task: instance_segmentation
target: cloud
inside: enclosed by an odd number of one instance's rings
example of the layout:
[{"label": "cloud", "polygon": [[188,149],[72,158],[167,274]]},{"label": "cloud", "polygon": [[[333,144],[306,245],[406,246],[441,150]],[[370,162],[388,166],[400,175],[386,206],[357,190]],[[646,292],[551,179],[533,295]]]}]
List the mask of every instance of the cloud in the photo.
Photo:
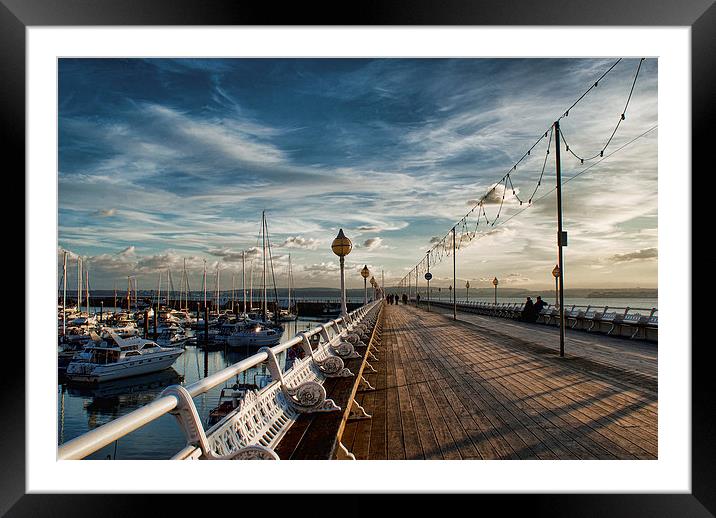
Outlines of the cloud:
[{"label": "cloud", "polygon": [[[497,275],[498,280],[499,284],[523,284],[529,282],[531,279],[523,274],[514,272],[501,275]],[[479,282],[483,283],[487,283],[492,286],[492,284],[494,277],[479,277]]]},{"label": "cloud", "polygon": [[619,263],[628,262],[648,260],[657,259],[658,255],[658,249],[655,247],[651,248],[643,249],[632,252],[620,254],[616,254],[610,257],[609,260],[615,263]]},{"label": "cloud", "polygon": [[239,263],[243,261],[250,261],[259,257],[263,254],[259,248],[254,247],[249,249],[241,251],[237,251],[227,248],[215,248],[207,250],[210,255],[221,258],[223,262],[234,263]]},{"label": "cloud", "polygon": [[104,217],[110,217],[115,215],[117,211],[113,208],[109,208],[111,209],[103,209],[96,211],[93,213],[95,216]]},{"label": "cloud", "polygon": [[369,250],[373,250],[385,247],[382,243],[383,243],[383,239],[379,237],[374,237],[366,240],[362,243],[361,248]]},{"label": "cloud", "polygon": [[136,250],[135,246],[131,245],[122,250],[117,254],[119,257],[128,258],[134,258],[136,254]]},{"label": "cloud", "polygon": [[300,271],[309,278],[318,279],[324,279],[328,276],[333,276],[340,271],[340,265],[336,262],[321,262],[301,267]]},{"label": "cloud", "polygon": [[494,204],[498,204],[502,203],[504,196],[505,198],[506,191],[503,184],[493,184],[483,199],[483,204],[488,205]]},{"label": "cloud", "polygon": [[313,250],[317,249],[320,243],[319,239],[309,238],[305,238],[301,236],[292,236],[285,239],[285,240],[282,244],[278,245],[279,247],[292,248],[304,249]]}]

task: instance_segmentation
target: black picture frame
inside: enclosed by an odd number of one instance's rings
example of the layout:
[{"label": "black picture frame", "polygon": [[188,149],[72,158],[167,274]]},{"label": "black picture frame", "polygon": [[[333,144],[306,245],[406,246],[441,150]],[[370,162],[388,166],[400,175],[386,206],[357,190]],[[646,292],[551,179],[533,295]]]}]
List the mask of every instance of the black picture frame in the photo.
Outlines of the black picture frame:
[{"label": "black picture frame", "polygon": [[[25,31],[28,26],[91,25],[294,25],[521,25],[690,26],[692,41],[692,131],[693,171],[710,154],[716,86],[716,7],[713,0],[606,0],[536,1],[498,0],[482,1],[450,0],[446,1],[406,0],[388,2],[364,1],[348,6],[339,2],[294,2],[279,6],[268,3],[214,0],[0,0],[0,115],[4,164],[14,164],[14,170],[25,170]],[[716,431],[712,379],[714,348],[709,339],[692,347],[692,490],[691,494],[535,495],[482,496],[499,504],[500,514],[521,510],[531,514],[557,516],[713,516],[716,511]],[[4,363],[14,367],[4,369],[0,403],[0,516],[132,516],[151,509],[147,501],[159,498],[136,495],[25,495],[25,353],[20,347],[3,347]],[[301,498],[311,513],[363,514],[368,507],[378,505],[371,495],[343,495],[338,508]],[[204,512],[212,512],[212,506],[236,505],[242,500],[212,499],[198,497]],[[169,515],[177,504],[183,508],[185,500],[176,495],[161,500],[162,515]],[[422,499],[415,497],[410,503],[423,506]],[[23,184],[18,182],[18,192],[24,192]]]}]

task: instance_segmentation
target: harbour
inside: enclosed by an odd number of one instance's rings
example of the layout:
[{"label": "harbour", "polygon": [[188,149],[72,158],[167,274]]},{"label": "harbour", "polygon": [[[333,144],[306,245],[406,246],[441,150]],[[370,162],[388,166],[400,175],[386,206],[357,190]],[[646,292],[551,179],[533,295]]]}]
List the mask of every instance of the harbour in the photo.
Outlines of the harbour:
[{"label": "harbour", "polygon": [[[244,359],[254,351],[222,349],[208,351],[195,346],[188,346],[178,360],[169,368],[158,373],[141,375],[91,386],[72,383],[60,376],[58,387],[58,431],[59,445],[86,432],[131,412],[152,401],[167,387],[173,384],[190,384]],[[171,416],[167,415],[124,438],[90,455],[87,459],[168,459],[185,445],[184,437]],[[222,384],[196,399],[198,410],[206,423],[210,411],[218,405]],[[264,366],[246,371],[232,381],[228,386],[236,382],[258,384],[269,374]],[[316,322],[300,319],[287,324],[281,339],[285,340]],[[281,358],[281,363],[285,366],[285,353]]]}]

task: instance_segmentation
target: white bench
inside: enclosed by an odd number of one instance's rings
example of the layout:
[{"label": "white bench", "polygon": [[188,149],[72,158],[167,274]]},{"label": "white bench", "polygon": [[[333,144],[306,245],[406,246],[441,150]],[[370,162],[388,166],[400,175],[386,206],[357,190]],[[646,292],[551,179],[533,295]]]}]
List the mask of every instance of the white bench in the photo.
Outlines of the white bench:
[{"label": "white bench", "polygon": [[269,371],[273,381],[262,389],[247,392],[237,408],[205,432],[194,403],[185,388],[177,385],[167,388],[162,395],[174,395],[178,401],[174,414],[187,439],[187,446],[172,458],[177,459],[233,459],[278,459],[274,448],[301,413],[341,411],[332,400],[327,398],[322,382],[329,377],[347,377],[355,375],[344,367],[343,359],[356,357],[353,344],[369,338],[381,304],[377,304],[367,311],[354,316],[351,322],[334,323],[330,326],[320,325],[320,340],[314,350],[311,343],[317,343],[305,333],[299,333],[305,357],[294,362],[289,371],[282,372],[273,350],[269,348],[262,348],[260,352],[266,352]]}]

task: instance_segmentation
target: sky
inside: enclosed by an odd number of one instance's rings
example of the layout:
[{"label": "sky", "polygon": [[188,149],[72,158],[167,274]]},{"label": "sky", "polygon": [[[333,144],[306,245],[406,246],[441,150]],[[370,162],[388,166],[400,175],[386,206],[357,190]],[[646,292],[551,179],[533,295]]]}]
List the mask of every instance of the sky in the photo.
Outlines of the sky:
[{"label": "sky", "polygon": [[[200,288],[205,261],[212,280],[218,266],[223,290],[230,288],[232,274],[240,280],[242,250],[249,261],[260,259],[260,219],[265,209],[277,284],[285,286],[289,253],[296,287],[338,287],[339,262],[329,246],[341,227],[354,247],[346,259],[348,288],[363,286],[359,271],[366,263],[378,280],[383,271],[386,285],[397,283],[424,257],[428,249],[484,197],[485,216],[474,237],[457,253],[457,279],[485,288],[496,275],[506,287],[552,287],[556,250],[555,143],[547,155],[545,137],[514,170],[510,169],[565,110],[617,60],[611,59],[469,59],[59,59],[59,198],[58,265],[68,250],[68,281],[72,287],[76,256],[82,256],[93,290],[126,286],[126,276],[135,275],[140,289],[156,286],[160,271],[170,269],[177,284],[185,259],[192,289]],[[643,61],[626,114],[600,162],[581,162],[562,148],[563,216],[569,239],[565,254],[565,287],[654,288],[657,281],[657,59]],[[581,157],[600,153],[624,110],[640,59],[624,59],[559,122],[568,145]],[[434,287],[452,283],[452,258],[431,266]],[[508,171],[513,184],[505,190],[500,181]],[[546,164],[532,205],[527,202]],[[651,128],[650,133],[619,149]]]}]

